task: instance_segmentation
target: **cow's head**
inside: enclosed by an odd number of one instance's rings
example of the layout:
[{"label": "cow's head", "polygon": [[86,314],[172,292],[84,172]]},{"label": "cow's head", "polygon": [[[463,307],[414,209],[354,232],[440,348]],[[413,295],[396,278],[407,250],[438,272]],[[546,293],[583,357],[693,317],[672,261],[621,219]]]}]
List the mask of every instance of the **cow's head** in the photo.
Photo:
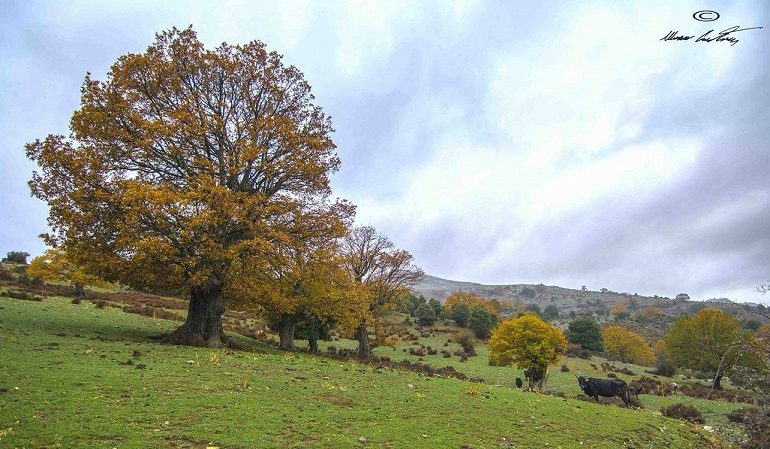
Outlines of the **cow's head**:
[{"label": "cow's head", "polygon": [[586,376],[578,376],[578,382],[581,389],[585,391],[585,390],[587,386],[587,379],[584,377]]}]

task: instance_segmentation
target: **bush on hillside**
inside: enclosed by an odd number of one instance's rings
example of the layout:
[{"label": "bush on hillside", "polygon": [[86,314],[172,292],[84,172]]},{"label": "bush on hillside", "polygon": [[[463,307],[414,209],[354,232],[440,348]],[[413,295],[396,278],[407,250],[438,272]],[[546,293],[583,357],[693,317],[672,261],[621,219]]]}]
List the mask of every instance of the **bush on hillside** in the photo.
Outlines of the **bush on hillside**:
[{"label": "bush on hillside", "polygon": [[542,318],[543,318],[543,314],[541,309],[539,305],[537,304],[527,304],[525,307],[525,312],[528,312],[533,313]]},{"label": "bush on hillside", "polygon": [[534,298],[536,295],[536,291],[528,287],[525,287],[521,290],[520,294],[525,297],[530,298]]},{"label": "bush on hillside", "polygon": [[0,267],[0,281],[14,281],[16,280],[14,276],[8,271]]},{"label": "bush on hillside", "polygon": [[670,377],[675,374],[675,368],[671,362],[666,358],[664,354],[657,354],[655,361],[655,374],[663,376]]},{"label": "bush on hillside", "polygon": [[467,331],[463,331],[456,334],[452,338],[454,342],[460,345],[464,353],[471,356],[476,355],[475,347],[476,341],[475,337],[472,333]]},{"label": "bush on hillside", "polygon": [[462,327],[466,327],[470,315],[470,311],[467,305],[461,303],[453,306],[450,312],[450,317],[458,326]]},{"label": "bush on hillside", "polygon": [[588,349],[594,351],[604,351],[601,331],[598,325],[593,319],[585,317],[579,317],[569,323],[567,334],[568,342],[581,345],[584,349]]},{"label": "bush on hillside", "polygon": [[403,307],[402,311],[406,312],[411,316],[416,316],[416,313],[420,306],[426,303],[426,299],[422,296],[418,296],[410,293],[403,302]]},{"label": "bush on hillside", "polygon": [[564,353],[566,357],[579,357],[579,354],[582,349],[581,345],[577,344],[569,343],[566,348]]},{"label": "bush on hillside", "polygon": [[661,408],[661,412],[664,416],[683,420],[699,424],[703,424],[705,421],[700,411],[688,404],[678,403],[665,407]]},{"label": "bush on hillside", "polygon": [[42,297],[28,293],[24,291],[18,290],[8,290],[1,295],[3,296],[15,299],[30,301],[42,301]]},{"label": "bush on hillside", "polygon": [[427,326],[433,325],[437,317],[435,311],[435,309],[428,304],[423,302],[418,308],[415,313],[417,320],[420,325]]},{"label": "bush on hillside", "polygon": [[742,447],[745,449],[770,448],[770,408],[766,406],[764,408],[755,412],[747,414],[745,421],[748,438],[744,443]]},{"label": "bush on hillside", "polygon": [[737,423],[745,424],[749,422],[758,413],[760,413],[760,409],[756,407],[746,407],[734,410],[727,413],[727,417],[730,422]]},{"label": "bush on hillside", "polygon": [[22,251],[12,251],[8,252],[6,257],[2,259],[2,262],[16,263],[23,264],[27,265],[27,259],[30,255],[29,253]]},{"label": "bush on hillside", "polygon": [[436,318],[437,319],[442,316],[443,310],[443,306],[440,301],[437,300],[433,298],[430,298],[427,302],[428,305],[433,308]]},{"label": "bush on hillside", "polygon": [[542,314],[543,318],[549,321],[552,321],[559,318],[560,313],[558,307],[553,304],[549,304],[549,305],[545,307]]},{"label": "bush on hillside", "polygon": [[468,328],[472,330],[477,338],[486,339],[489,337],[492,330],[497,324],[497,316],[490,312],[482,306],[475,306],[471,311],[467,324]]}]

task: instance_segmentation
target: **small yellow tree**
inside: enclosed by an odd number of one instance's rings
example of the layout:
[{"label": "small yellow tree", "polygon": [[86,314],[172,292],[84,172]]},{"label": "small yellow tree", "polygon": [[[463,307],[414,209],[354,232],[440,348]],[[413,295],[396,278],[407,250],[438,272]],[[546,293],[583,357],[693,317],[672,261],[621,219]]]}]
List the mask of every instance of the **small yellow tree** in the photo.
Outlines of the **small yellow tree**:
[{"label": "small yellow tree", "polygon": [[614,325],[605,327],[602,332],[605,349],[607,353],[625,363],[632,363],[647,366],[653,365],[654,359],[654,355],[645,339],[640,335],[632,331],[621,326]]},{"label": "small yellow tree", "polygon": [[493,332],[489,341],[489,363],[498,366],[508,366],[513,364],[525,370],[525,375],[528,379],[530,388],[542,390],[547,376],[548,366],[557,363],[567,343],[563,333],[551,324],[544,321],[535,314],[525,314],[520,317],[502,322]]},{"label": "small yellow tree", "polygon": [[37,278],[48,281],[55,281],[66,282],[75,288],[75,296],[84,296],[84,286],[92,286],[105,287],[110,285],[108,282],[89,274],[84,271],[83,267],[77,265],[68,258],[66,252],[61,249],[49,249],[42,255],[33,259],[27,269],[27,276],[31,278]]}]

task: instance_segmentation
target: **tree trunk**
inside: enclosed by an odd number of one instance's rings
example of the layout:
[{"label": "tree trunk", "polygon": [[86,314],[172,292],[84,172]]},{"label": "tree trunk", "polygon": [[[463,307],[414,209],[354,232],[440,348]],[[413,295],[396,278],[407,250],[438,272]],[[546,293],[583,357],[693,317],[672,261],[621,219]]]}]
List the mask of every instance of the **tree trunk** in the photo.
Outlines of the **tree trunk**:
[{"label": "tree trunk", "polygon": [[528,386],[531,391],[544,391],[544,384],[547,372],[547,368],[543,369],[537,368],[531,368],[528,370],[526,370],[525,375],[528,381]]},{"label": "tree trunk", "polygon": [[169,343],[195,346],[216,347],[223,347],[228,345],[229,341],[223,331],[221,317],[225,310],[221,285],[213,284],[208,286],[192,288],[188,312],[185,323],[177,329],[164,340]]},{"label": "tree trunk", "polygon": [[84,290],[84,286],[81,284],[75,284],[74,287],[75,291],[74,293],[76,297],[81,297],[85,295]]},{"label": "tree trunk", "polygon": [[317,353],[319,352],[318,345],[318,339],[316,338],[311,338],[307,341],[309,341],[309,352],[313,353]]},{"label": "tree trunk", "polygon": [[279,323],[279,336],[280,340],[279,347],[280,349],[291,350],[295,350],[294,337],[297,320],[295,315],[291,314],[282,314]]},{"label": "tree trunk", "polygon": [[368,333],[365,324],[361,324],[357,330],[358,350],[358,359],[365,360],[370,358],[372,354],[371,349],[369,342]]},{"label": "tree trunk", "polygon": [[721,381],[721,380],[723,376],[721,375],[715,375],[713,379],[712,388],[718,390],[722,390]]}]

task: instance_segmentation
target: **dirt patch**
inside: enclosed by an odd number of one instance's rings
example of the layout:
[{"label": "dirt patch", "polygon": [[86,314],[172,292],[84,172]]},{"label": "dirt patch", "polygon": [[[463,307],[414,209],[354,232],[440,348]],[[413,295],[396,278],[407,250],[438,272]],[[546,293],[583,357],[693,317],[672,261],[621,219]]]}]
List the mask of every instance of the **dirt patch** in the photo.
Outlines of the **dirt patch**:
[{"label": "dirt patch", "polygon": [[315,395],[315,398],[320,401],[343,407],[352,408],[357,404],[354,401],[342,395],[329,392],[325,392]]}]

